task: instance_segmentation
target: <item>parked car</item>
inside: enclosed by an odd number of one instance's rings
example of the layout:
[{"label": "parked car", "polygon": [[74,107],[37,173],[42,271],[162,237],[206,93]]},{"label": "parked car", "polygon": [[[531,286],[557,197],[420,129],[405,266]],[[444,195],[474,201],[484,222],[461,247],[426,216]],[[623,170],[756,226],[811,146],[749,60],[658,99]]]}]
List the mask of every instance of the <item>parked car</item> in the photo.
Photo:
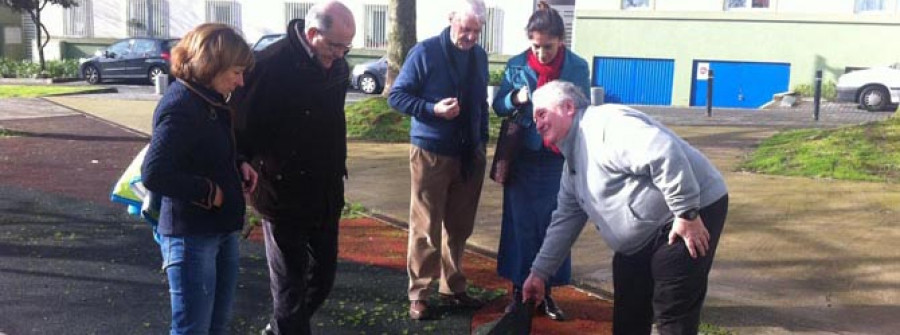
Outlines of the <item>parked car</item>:
[{"label": "parked car", "polygon": [[358,89],[367,94],[376,94],[381,92],[384,86],[387,68],[387,60],[386,55],[376,60],[355,65],[352,70],[350,81],[351,87]]},{"label": "parked car", "polygon": [[170,59],[170,51],[180,39],[140,38],[129,38],[114,42],[111,46],[103,50],[98,50],[93,57],[82,60],[79,70],[82,77],[90,84],[97,84],[106,79],[147,79],[152,83],[157,75],[169,73]]},{"label": "parked car", "polygon": [[260,51],[264,49],[275,42],[285,37],[285,34],[268,34],[262,36],[252,47],[252,51],[256,52]]},{"label": "parked car", "polygon": [[891,105],[900,102],[900,62],[889,66],[877,67],[850,72],[840,76],[836,85],[837,95],[837,100],[845,102],[856,102],[863,108],[872,111],[889,109]]}]

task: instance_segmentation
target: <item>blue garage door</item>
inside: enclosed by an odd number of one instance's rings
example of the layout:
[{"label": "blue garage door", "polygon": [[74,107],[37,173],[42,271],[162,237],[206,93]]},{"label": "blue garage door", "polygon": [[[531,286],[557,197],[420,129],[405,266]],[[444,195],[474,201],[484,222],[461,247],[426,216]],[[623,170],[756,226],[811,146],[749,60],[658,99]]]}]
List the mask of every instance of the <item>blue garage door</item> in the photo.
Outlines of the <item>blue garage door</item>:
[{"label": "blue garage door", "polygon": [[745,108],[758,108],[771,100],[774,94],[787,91],[790,78],[790,64],[784,63],[737,62],[721,61],[710,61],[696,60],[693,65],[691,106],[705,106],[707,102],[707,80],[698,80],[698,68],[700,64],[707,64],[714,75],[713,100],[713,106],[718,107]]},{"label": "blue garage door", "polygon": [[594,79],[593,86],[602,86],[604,90],[604,102],[611,103],[653,105],[671,105],[674,67],[674,60],[668,59],[647,59],[603,57],[594,57]]}]

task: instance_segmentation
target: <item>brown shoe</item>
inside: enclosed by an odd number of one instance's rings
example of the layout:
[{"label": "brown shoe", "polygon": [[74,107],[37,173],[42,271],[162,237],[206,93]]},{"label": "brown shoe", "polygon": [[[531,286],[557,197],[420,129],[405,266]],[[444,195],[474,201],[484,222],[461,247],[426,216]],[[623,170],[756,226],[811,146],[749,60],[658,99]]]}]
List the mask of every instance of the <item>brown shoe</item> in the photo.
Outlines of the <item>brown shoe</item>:
[{"label": "brown shoe", "polygon": [[440,299],[442,304],[460,307],[469,308],[478,308],[482,307],[485,303],[480,300],[470,296],[466,293],[446,294],[440,293]]},{"label": "brown shoe", "polygon": [[421,320],[427,318],[428,308],[427,304],[425,300],[413,300],[410,304],[409,315],[412,320]]}]

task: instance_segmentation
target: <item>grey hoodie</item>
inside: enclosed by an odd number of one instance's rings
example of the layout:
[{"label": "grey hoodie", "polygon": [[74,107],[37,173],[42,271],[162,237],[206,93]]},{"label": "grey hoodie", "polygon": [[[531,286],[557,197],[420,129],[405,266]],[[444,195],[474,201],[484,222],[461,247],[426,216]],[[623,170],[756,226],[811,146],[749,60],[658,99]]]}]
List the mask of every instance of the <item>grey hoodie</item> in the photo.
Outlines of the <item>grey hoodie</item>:
[{"label": "grey hoodie", "polygon": [[557,209],[553,214],[543,245],[532,266],[532,271],[544,279],[554,272],[569,253],[570,248],[588,219],[593,222],[610,248],[616,252],[631,254],[642,248],[659,228],[672,221],[676,215],[693,208],[704,208],[728,193],[721,175],[705,156],[671,131],[650,117],[626,106],[609,104],[589,108],[578,112],[568,133],[559,146],[566,160],[562,177]]}]

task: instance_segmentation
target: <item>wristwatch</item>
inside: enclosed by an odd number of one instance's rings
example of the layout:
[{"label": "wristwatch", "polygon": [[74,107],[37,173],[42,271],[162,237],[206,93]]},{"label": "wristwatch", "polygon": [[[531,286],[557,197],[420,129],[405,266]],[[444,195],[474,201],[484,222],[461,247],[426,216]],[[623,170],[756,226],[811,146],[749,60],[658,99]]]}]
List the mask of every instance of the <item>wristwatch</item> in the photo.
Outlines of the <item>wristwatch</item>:
[{"label": "wristwatch", "polygon": [[699,210],[696,208],[692,208],[686,211],[685,211],[678,215],[679,218],[691,221],[696,219],[699,215]]}]

